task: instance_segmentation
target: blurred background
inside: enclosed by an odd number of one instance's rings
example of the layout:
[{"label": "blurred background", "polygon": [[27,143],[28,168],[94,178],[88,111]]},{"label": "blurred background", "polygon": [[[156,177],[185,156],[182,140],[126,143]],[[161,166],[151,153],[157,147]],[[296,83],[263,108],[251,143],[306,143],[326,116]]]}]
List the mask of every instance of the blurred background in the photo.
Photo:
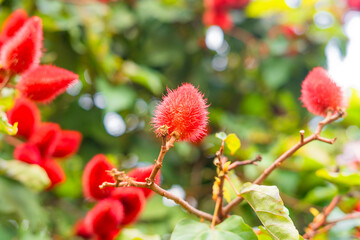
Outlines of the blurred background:
[{"label": "blurred background", "polygon": [[[243,1],[241,5],[226,10],[226,17],[212,16],[208,1],[196,0],[125,0],[121,1],[51,0],[0,0],[0,23],[15,9],[23,8],[31,15],[42,17],[44,28],[44,52],[42,63],[50,63],[77,73],[81,81],[48,105],[40,106],[42,119],[58,123],[64,129],[78,130],[84,135],[80,151],[69,160],[61,163],[67,177],[66,182],[50,191],[35,192],[4,177],[0,177],[0,239],[41,239],[77,239],[74,235],[74,225],[94,204],[83,199],[81,179],[84,166],[96,153],[104,153],[121,169],[128,170],[138,166],[152,164],[160,149],[160,141],[155,137],[150,122],[154,108],[168,88],[175,88],[183,82],[189,82],[199,87],[208,100],[210,115],[209,134],[203,141],[196,144],[180,142],[166,156],[162,172],[162,186],[205,211],[213,212],[214,204],[211,195],[213,181],[216,174],[213,159],[222,142],[214,136],[218,132],[236,133],[242,141],[241,149],[228,159],[235,160],[251,159],[260,153],[264,160],[257,166],[238,168],[232,177],[236,184],[253,180],[279,155],[298,141],[300,129],[305,129],[305,135],[309,135],[322,118],[312,116],[301,105],[299,100],[301,83],[309,71],[316,66],[327,68],[336,82],[343,86],[350,100],[348,117],[326,128],[322,136],[339,139],[333,146],[316,141],[302,149],[271,175],[264,184],[278,186],[291,217],[301,234],[313,217],[309,212],[310,207],[321,208],[338,192],[337,188],[316,175],[316,170],[339,165],[345,172],[359,170],[360,148],[360,104],[357,92],[360,88],[360,12],[360,0],[265,0]],[[184,217],[193,218],[172,202],[155,195],[148,203],[138,223],[123,230],[119,238],[125,240],[137,236],[141,239],[168,239],[176,223]],[[337,224],[327,239],[353,239],[355,224]],[[243,204],[232,212],[242,216],[249,225],[256,226],[260,224],[250,206]],[[12,159],[13,148],[1,141],[1,158]],[[356,197],[349,197],[349,204],[354,204]]]}]

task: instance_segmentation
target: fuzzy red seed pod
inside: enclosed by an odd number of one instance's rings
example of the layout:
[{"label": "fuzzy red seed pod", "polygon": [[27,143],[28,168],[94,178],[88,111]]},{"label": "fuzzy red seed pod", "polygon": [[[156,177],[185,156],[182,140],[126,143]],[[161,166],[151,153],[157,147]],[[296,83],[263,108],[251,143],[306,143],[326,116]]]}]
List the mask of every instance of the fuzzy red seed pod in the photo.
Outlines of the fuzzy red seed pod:
[{"label": "fuzzy red seed pod", "polygon": [[55,123],[45,122],[40,124],[38,128],[34,131],[37,131],[30,137],[29,142],[35,144],[39,149],[42,156],[42,157],[46,157],[51,156],[54,152],[58,141],[60,136],[60,132],[61,130],[59,125]]},{"label": "fuzzy red seed pod", "polygon": [[8,38],[14,36],[20,28],[24,25],[28,18],[28,16],[26,12],[22,9],[18,9],[15,11],[10,15],[6,18],[2,25],[1,34],[1,36],[7,37]]},{"label": "fuzzy red seed pod", "polygon": [[41,55],[42,41],[42,20],[38,17],[32,17],[26,21],[19,31],[8,41],[6,41],[2,47],[0,54],[0,62],[3,68],[10,70],[14,73],[19,74],[24,72],[38,65],[40,60]]},{"label": "fuzzy red seed pod", "polygon": [[85,223],[85,220],[83,219],[79,219],[75,224],[74,229],[75,235],[79,236],[83,238],[88,239],[92,237],[93,235],[93,233]]},{"label": "fuzzy red seed pod", "polygon": [[203,94],[199,92],[199,90],[189,83],[186,83],[172,91],[169,88],[167,96],[164,96],[160,104],[156,108],[154,117],[152,123],[156,130],[164,125],[168,127],[169,134],[175,131],[180,135],[179,140],[194,142],[198,141],[206,135],[206,129],[208,121],[208,115],[206,99],[203,98]]},{"label": "fuzzy red seed pod", "polygon": [[7,18],[6,18],[2,26],[2,28],[0,36],[0,49],[5,42],[15,35],[16,32],[23,26],[27,19],[27,14],[24,10],[20,9],[19,9],[15,11]]},{"label": "fuzzy red seed pod", "polygon": [[52,155],[53,157],[62,158],[68,157],[77,152],[78,149],[80,145],[82,138],[82,137],[81,133],[77,131],[67,130],[62,130],[54,152]]},{"label": "fuzzy red seed pod", "polygon": [[42,65],[27,72],[22,75],[17,87],[22,94],[26,97],[32,100],[37,102],[46,103],[51,101],[59,95],[65,92],[68,87],[72,84],[76,83],[78,79],[78,75],[69,71],[55,66],[47,65]]},{"label": "fuzzy red seed pod", "polygon": [[127,225],[135,222],[144,208],[146,203],[146,199],[144,193],[140,188],[130,187],[123,187],[121,188],[117,188],[111,193],[111,197],[118,200],[123,204],[124,208],[124,218],[122,222],[120,223],[123,225]]},{"label": "fuzzy red seed pod", "polygon": [[346,100],[341,89],[329,76],[326,70],[320,67],[316,67],[309,73],[305,79],[302,84],[301,95],[300,99],[302,102],[304,107],[306,107],[308,111],[316,115],[326,116],[328,110],[336,111],[338,108],[342,108],[346,106]]},{"label": "fuzzy red seed pod", "polygon": [[124,208],[120,201],[113,199],[108,198],[101,201],[97,203],[93,209],[88,212],[85,218],[85,223],[91,231],[96,235],[97,239],[113,239],[118,234],[119,230],[119,226],[122,221],[124,217]]},{"label": "fuzzy red seed pod", "polygon": [[25,143],[17,146],[14,151],[14,158],[21,161],[26,162],[30,164],[41,164],[41,155],[39,150],[36,145],[29,143]]},{"label": "fuzzy red seed pod", "polygon": [[204,25],[208,26],[215,25],[219,26],[221,28],[225,31],[226,31],[230,30],[233,26],[233,22],[230,14],[225,10],[207,9],[204,14],[203,17],[203,21]]},{"label": "fuzzy red seed pod", "polygon": [[9,123],[13,124],[17,122],[18,122],[18,131],[17,136],[20,136],[29,139],[30,137],[38,126],[39,126],[40,122],[40,113],[37,107],[34,103],[30,101],[25,98],[18,98],[15,103],[12,109],[7,112],[7,115]]},{"label": "fuzzy red seed pod", "polygon": [[102,189],[98,187],[104,182],[114,182],[114,179],[106,171],[116,167],[107,159],[105,155],[99,154],[93,157],[87,164],[84,171],[82,178],[82,182],[84,194],[85,197],[91,200],[100,200],[105,198],[109,196],[111,192],[115,188],[109,187]]},{"label": "fuzzy red seed pod", "polygon": [[61,167],[55,160],[51,159],[43,159],[42,164],[40,165],[46,172],[51,182],[51,185],[47,188],[50,189],[66,180],[66,176],[62,168]]},{"label": "fuzzy red seed pod", "polygon": [[[151,166],[139,168],[136,168],[131,171],[126,175],[133,178],[134,178],[134,180],[141,182],[145,182],[146,180],[150,175],[154,166],[155,165],[151,165]],[[143,188],[138,188],[143,191],[145,197],[147,198],[151,197],[154,193],[151,189]],[[160,183],[160,175],[161,175],[160,171],[159,171],[155,179],[155,182],[158,186]]]}]

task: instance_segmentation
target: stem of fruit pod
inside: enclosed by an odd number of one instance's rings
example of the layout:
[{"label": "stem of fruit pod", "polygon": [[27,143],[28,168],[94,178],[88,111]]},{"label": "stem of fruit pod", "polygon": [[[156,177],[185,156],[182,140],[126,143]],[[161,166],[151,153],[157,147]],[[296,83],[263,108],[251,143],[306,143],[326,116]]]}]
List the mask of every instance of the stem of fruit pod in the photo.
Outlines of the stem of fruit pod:
[{"label": "stem of fruit pod", "polygon": [[164,158],[166,154],[174,145],[175,141],[179,138],[180,134],[175,131],[171,133],[170,138],[170,139],[166,141],[168,135],[167,132],[167,128],[165,128],[165,132],[161,134],[162,138],[162,143],[160,152],[158,157],[155,161],[155,165],[149,177],[149,178],[146,179],[146,182],[150,185],[154,183],[155,182],[155,178],[158,173],[162,167],[162,163]]}]

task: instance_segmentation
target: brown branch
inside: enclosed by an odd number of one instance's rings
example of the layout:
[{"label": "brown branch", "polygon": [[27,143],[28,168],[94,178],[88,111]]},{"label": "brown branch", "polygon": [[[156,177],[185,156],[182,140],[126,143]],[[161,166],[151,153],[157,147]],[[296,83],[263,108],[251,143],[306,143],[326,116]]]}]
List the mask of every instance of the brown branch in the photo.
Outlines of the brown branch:
[{"label": "brown branch", "polygon": [[[164,197],[172,200],[188,211],[188,212],[208,221],[212,221],[213,220],[213,216],[212,215],[197,209],[193,207],[187,202],[162,188],[155,183],[148,185],[148,183],[144,182],[138,182],[129,177],[123,176],[123,179],[127,181],[119,183],[117,187],[131,187],[129,186],[136,187],[147,188],[152,190],[156,193]],[[103,184],[99,186],[102,189],[106,187],[116,187],[116,183],[114,183],[104,182]],[[120,175],[118,170],[114,169],[110,171],[115,179],[115,176],[113,175],[117,173]],[[216,223],[219,223],[220,221],[217,217],[216,219]]]},{"label": "brown branch", "polygon": [[334,225],[338,223],[339,222],[348,220],[353,219],[359,218],[360,220],[360,212],[353,212],[355,213],[348,214],[341,218],[335,220],[329,221],[325,224],[332,224]]},{"label": "brown branch", "polygon": [[[321,233],[327,232],[328,231],[338,223],[342,221],[346,221],[347,220],[359,218],[360,220],[360,212],[353,212],[355,213],[348,214],[341,218],[331,221],[326,222],[326,225],[318,229],[312,233],[313,235],[311,236],[315,236]],[[304,239],[306,237],[308,237],[304,235]]]},{"label": "brown branch", "polygon": [[225,175],[225,178],[228,182],[238,197],[239,195],[240,197],[240,194],[237,190],[235,186],[231,180],[228,175]]},{"label": "brown branch", "polygon": [[6,86],[11,78],[12,78],[12,73],[11,75],[10,71],[6,71],[0,70],[1,71],[0,73],[2,76],[0,77],[3,77],[2,82],[0,84],[0,90]]},{"label": "brown branch", "polygon": [[262,161],[262,157],[261,155],[257,155],[255,159],[251,160],[237,161],[236,161],[229,165],[228,170],[229,171],[239,166],[249,165],[253,164],[251,165],[257,165],[257,162]]},{"label": "brown branch", "polygon": [[314,217],[313,221],[311,222],[306,230],[306,232],[303,237],[306,239],[311,239],[315,236],[317,231],[322,227],[326,225],[326,219],[328,216],[337,205],[340,202],[341,198],[339,195],[336,195],[332,200],[329,205],[325,208],[323,212]]},{"label": "brown branch", "polygon": [[5,141],[10,145],[11,145],[15,147],[23,143],[24,142],[19,139],[13,136],[9,135],[5,135]]},{"label": "brown branch", "polygon": [[[316,140],[332,144],[335,142],[335,139],[327,139],[320,136],[320,134],[325,125],[329,124],[337,120],[345,115],[345,112],[340,109],[333,114],[333,112],[329,111],[325,119],[319,123],[314,133],[310,136],[304,139],[304,132],[302,129],[300,132],[300,141],[287,151],[284,153],[277,159],[266,169],[264,171],[254,182],[254,184],[260,184],[279,166],[288,158],[291,156],[299,149],[310,142]],[[225,216],[236,206],[243,201],[243,197],[238,197],[233,200],[226,206],[223,209],[223,213]]]},{"label": "brown branch", "polygon": [[219,190],[215,193],[213,188],[213,198],[216,202],[214,210],[213,219],[211,224],[211,228],[215,228],[216,220],[218,217],[221,221],[223,218],[222,210],[223,204],[223,199],[224,195],[223,193],[224,181],[226,174],[227,169],[224,169],[224,165],[227,161],[227,158],[223,156],[225,143],[224,140],[223,140],[219,150],[216,153],[216,158],[214,159],[214,163],[217,167],[217,178],[214,184],[215,186],[217,185]]},{"label": "brown branch", "polygon": [[155,178],[159,171],[162,167],[162,163],[165,156],[165,155],[170,148],[174,147],[174,145],[175,141],[179,138],[179,134],[177,132],[173,132],[170,138],[167,142],[166,139],[168,135],[168,128],[165,124],[157,130],[158,134],[162,137],[162,143],[160,152],[158,157],[155,161],[155,165],[150,175],[146,180],[146,182],[150,185],[154,183],[155,182]]},{"label": "brown branch", "polygon": [[216,214],[213,218],[213,215],[207,213],[197,209],[193,207],[187,202],[162,188],[155,183],[155,178],[161,168],[164,157],[168,150],[174,146],[175,141],[179,138],[179,134],[176,132],[172,133],[169,140],[166,140],[168,135],[168,130],[167,126],[163,126],[157,129],[157,134],[162,137],[162,144],[160,152],[153,169],[150,175],[146,180],[146,182],[136,182],[133,178],[129,177],[123,172],[116,169],[112,169],[109,173],[114,179],[115,181],[114,183],[106,182],[102,183],[99,187],[102,189],[106,187],[136,187],[147,188],[152,190],[156,193],[164,197],[172,200],[181,206],[185,209],[190,213],[195,215],[203,219],[217,223],[221,221]]}]

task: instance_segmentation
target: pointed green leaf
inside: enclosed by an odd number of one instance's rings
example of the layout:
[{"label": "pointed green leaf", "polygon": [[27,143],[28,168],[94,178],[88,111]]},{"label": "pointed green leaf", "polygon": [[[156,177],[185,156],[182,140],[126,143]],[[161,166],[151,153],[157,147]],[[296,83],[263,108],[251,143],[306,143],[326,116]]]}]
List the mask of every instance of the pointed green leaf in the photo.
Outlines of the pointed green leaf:
[{"label": "pointed green leaf", "polygon": [[246,224],[240,216],[231,216],[220,224],[214,227],[216,229],[211,229],[209,225],[204,223],[201,223],[197,221],[186,219],[182,220],[176,225],[171,237],[171,240],[257,240],[256,234],[254,232],[251,227]]},{"label": "pointed green leaf", "polygon": [[17,160],[8,160],[8,161],[0,159],[0,174],[3,174],[8,177],[18,181],[22,183],[26,186],[36,191],[40,191],[44,189],[51,184],[47,174],[44,169],[39,166],[34,164],[30,164]]},{"label": "pointed green leaf", "polygon": [[127,61],[123,63],[123,71],[126,76],[133,82],[143,86],[147,88],[149,90],[154,94],[156,95],[160,95],[163,90],[163,88],[161,78],[162,76],[157,72],[149,68],[142,66],[140,66],[132,62],[128,61]]},{"label": "pointed green leaf", "polygon": [[289,216],[288,211],[285,207],[281,198],[280,197],[278,188],[275,186],[265,186],[248,183],[245,183],[241,189],[241,196],[248,202],[255,212],[273,239],[280,240],[286,239],[287,240],[299,240],[299,234],[292,221]]},{"label": "pointed green leaf", "polygon": [[341,187],[347,187],[360,186],[360,173],[356,172],[357,173],[348,173],[334,172],[330,172],[325,169],[321,169],[315,172],[317,176],[337,185]]},{"label": "pointed green leaf", "polygon": [[231,152],[231,155],[235,154],[236,151],[240,148],[241,144],[240,140],[236,135],[236,134],[231,133],[233,134],[229,134],[226,138],[225,141],[227,146]]}]

